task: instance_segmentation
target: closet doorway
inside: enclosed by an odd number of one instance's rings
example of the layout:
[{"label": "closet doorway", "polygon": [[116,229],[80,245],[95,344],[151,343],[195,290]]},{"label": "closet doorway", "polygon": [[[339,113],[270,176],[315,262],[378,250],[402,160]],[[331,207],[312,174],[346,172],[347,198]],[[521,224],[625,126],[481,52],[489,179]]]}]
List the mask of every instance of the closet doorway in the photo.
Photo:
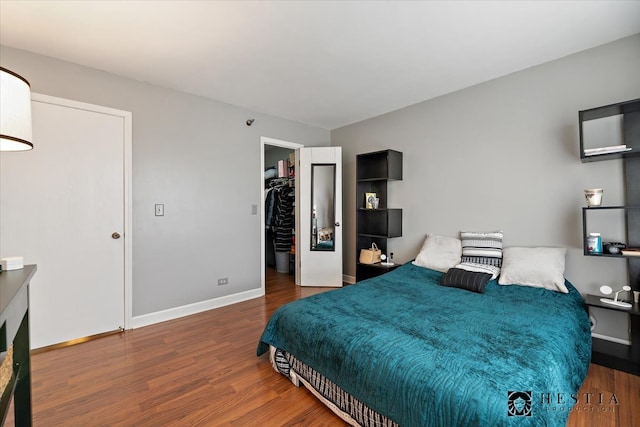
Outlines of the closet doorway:
[{"label": "closet doorway", "polygon": [[[288,159],[294,158],[296,149],[304,147],[300,144],[261,136],[260,141],[261,165],[261,191],[263,195],[261,199],[261,222],[262,228],[260,245],[261,249],[261,287],[263,294],[265,290],[265,280],[267,269],[272,273],[293,275],[290,248],[294,241],[295,235],[286,232],[287,227],[294,228],[293,211],[295,204],[294,178],[295,168],[288,168],[295,165]],[[290,211],[291,218],[274,218],[277,211],[276,203],[280,203],[278,208]]]}]

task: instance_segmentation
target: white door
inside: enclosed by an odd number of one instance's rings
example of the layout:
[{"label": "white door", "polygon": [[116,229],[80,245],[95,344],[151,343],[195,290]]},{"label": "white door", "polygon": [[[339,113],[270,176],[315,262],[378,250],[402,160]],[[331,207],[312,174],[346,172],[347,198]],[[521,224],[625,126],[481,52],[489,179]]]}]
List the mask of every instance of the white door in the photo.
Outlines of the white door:
[{"label": "white door", "polygon": [[0,175],[0,248],[2,256],[23,256],[26,264],[38,264],[38,270],[31,282],[30,297],[31,345],[37,348],[111,331],[126,327],[125,310],[125,248],[126,232],[128,185],[125,173],[128,167],[124,154],[130,149],[131,113],[34,94],[32,105],[34,150],[20,153],[2,153]]},{"label": "white door", "polygon": [[343,283],[342,270],[342,176],[341,147],[310,147],[296,150],[296,263],[296,284],[303,286],[318,286],[341,287]]}]

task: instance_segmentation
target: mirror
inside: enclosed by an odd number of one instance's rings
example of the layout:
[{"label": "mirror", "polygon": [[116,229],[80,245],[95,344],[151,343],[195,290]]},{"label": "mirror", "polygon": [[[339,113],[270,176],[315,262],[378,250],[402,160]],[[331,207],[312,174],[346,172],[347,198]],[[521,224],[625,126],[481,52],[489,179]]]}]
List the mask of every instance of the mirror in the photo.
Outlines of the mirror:
[{"label": "mirror", "polygon": [[335,251],[335,184],[336,164],[311,164],[311,179],[311,251]]}]

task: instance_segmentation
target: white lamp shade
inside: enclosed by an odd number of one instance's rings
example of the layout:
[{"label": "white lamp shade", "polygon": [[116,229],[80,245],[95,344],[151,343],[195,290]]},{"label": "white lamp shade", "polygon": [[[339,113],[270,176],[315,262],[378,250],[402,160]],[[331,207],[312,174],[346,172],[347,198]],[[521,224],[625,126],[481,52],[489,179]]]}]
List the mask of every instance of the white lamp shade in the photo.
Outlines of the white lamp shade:
[{"label": "white lamp shade", "polygon": [[30,85],[27,80],[15,73],[0,66],[0,151],[23,151],[33,149],[32,138],[31,103]]}]

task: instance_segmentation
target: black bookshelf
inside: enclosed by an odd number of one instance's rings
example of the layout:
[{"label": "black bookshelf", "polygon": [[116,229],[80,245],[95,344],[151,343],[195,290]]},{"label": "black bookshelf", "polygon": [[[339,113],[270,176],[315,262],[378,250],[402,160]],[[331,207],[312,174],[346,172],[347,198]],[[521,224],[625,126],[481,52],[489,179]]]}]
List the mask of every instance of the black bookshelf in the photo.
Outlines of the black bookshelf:
[{"label": "black bookshelf", "polygon": [[[624,210],[626,225],[626,247],[640,248],[640,99],[633,100],[586,110],[579,112],[580,154],[582,162],[599,161],[617,159],[624,162],[625,204],[620,206],[610,206],[590,207],[582,209],[584,249],[584,254],[588,256],[626,258],[629,282],[632,291],[640,291],[640,257],[608,254],[591,254],[587,252],[586,238],[588,229],[587,225],[589,213],[596,211],[611,210]],[[598,364],[634,374],[640,376],[640,317],[637,304],[630,309],[625,309],[602,303],[598,296],[588,295],[585,300],[588,307],[594,307],[628,313],[630,322],[630,346],[596,338],[593,338],[592,362]],[[605,118],[621,115],[622,125],[621,133],[623,142],[631,151],[586,156],[584,150],[584,122]]]},{"label": "black bookshelf", "polygon": [[[388,266],[380,264],[367,265],[359,263],[359,254],[361,249],[369,248],[374,242],[385,255],[388,248],[388,239],[402,236],[402,209],[388,207],[388,181],[402,180],[403,153],[393,150],[385,150],[356,155],[356,282],[383,274],[398,267],[398,265]],[[365,193],[375,193],[380,203],[376,209],[368,208]]]}]

